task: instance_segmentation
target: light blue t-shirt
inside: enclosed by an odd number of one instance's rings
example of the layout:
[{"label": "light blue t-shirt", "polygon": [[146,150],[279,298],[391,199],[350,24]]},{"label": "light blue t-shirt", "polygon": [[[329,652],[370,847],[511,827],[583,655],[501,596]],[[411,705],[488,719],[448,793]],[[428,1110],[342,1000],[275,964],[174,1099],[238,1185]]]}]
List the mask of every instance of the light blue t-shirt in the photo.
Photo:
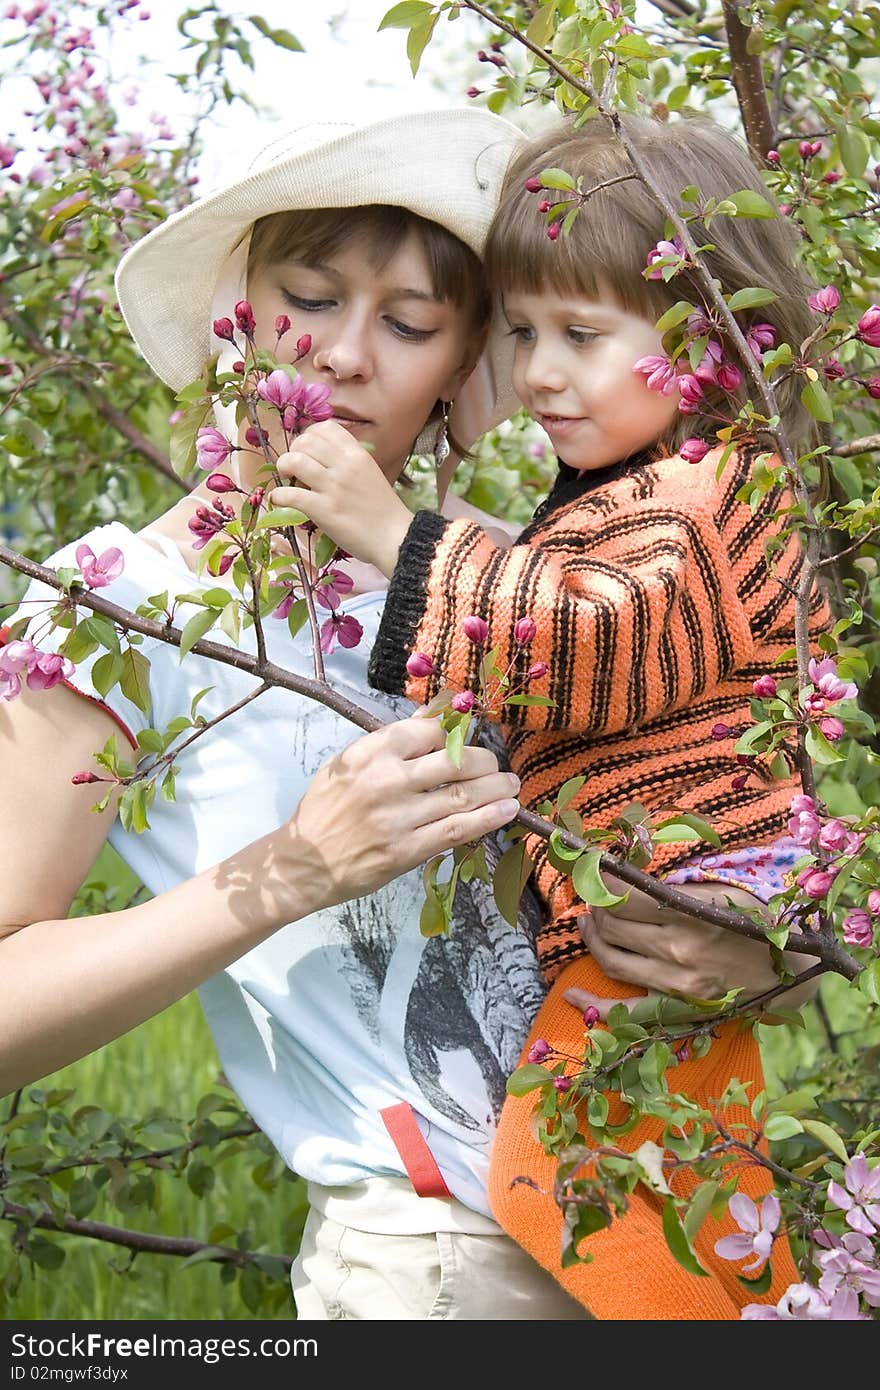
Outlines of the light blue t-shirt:
[{"label": "light blue t-shirt", "polygon": [[[226,1077],[253,1118],[295,1172],[323,1186],[350,1185],[375,1175],[404,1176],[404,1168],[378,1112],[408,1101],[452,1194],[474,1212],[488,1214],[485,1189],[489,1146],[505,1088],[544,990],[528,935],[463,900],[449,937],[424,938],[420,932],[421,874],[415,869],[368,897],[333,907],[286,926],[201,986],[199,992]],[[117,818],[109,842],[155,896],[226,858],[283,823],[296,808],[318,767],[362,732],[325,706],[276,687],[199,739],[180,759],[176,802],[157,798],[149,812],[150,831],[125,833]],[[208,719],[240,700],[257,684],[253,676],[190,653],[181,663],[177,648],[148,638],[140,649],[150,660],[151,713],[147,718],[115,687],[104,701],[134,733],[149,726],[162,730],[173,716],[188,712],[194,693],[209,685],[198,711]],[[176,552],[163,553],[117,522],[83,536],[96,554],[116,545],[125,555],[125,571],[102,595],[132,610],[150,594],[191,592],[200,582]],[[386,720],[411,713],[410,703],[368,689],[366,661],[380,621],[385,594],[368,592],[343,605],[365,627],[357,648],[337,648],[326,660],[326,677]],[[313,675],[308,625],[292,639],[285,620],[265,619],[269,659],[301,675]],[[71,684],[95,697],[89,673],[101,651],[78,665]],[[210,639],[255,651],[252,628],[234,644],[216,627]],[[46,561],[51,567],[75,563],[76,541]],[[54,592],[34,583],[22,611],[35,615],[34,597]],[[179,627],[197,610],[183,604],[175,618]],[[47,651],[63,639],[61,631],[38,644]]]}]

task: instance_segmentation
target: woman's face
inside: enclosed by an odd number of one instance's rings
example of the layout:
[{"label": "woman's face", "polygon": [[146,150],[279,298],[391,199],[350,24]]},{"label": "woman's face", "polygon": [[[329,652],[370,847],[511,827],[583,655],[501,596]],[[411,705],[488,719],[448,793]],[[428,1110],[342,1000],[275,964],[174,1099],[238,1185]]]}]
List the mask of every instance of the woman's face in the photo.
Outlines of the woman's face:
[{"label": "woman's face", "polygon": [[[378,270],[362,237],[347,243],[320,264],[305,264],[293,258],[255,271],[249,279],[248,295],[255,317],[257,346],[275,351],[280,360],[293,361],[298,337],[311,335],[310,352],[296,364],[305,382],[329,385],[334,416],[356,439],[372,447],[373,455],[390,481],[397,479],[416,439],[439,398],[451,400],[471,370],[479,348],[469,310],[435,298],[427,259],[414,233],[409,233],[396,252]],[[279,314],[288,315],[293,325],[277,346],[273,323]]]}]

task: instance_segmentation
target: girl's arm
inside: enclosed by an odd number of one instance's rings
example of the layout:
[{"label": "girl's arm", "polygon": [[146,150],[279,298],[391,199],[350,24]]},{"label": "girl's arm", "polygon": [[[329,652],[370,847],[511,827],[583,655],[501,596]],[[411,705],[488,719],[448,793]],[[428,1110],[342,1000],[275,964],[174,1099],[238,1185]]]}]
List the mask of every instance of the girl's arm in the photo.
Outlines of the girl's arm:
[{"label": "girl's arm", "polygon": [[70,903],[107,837],[113,812],[91,813],[96,788],[70,784],[73,773],[93,766],[91,754],[116,729],[105,711],[60,686],[0,706],[0,732],[4,761],[0,810],[0,962],[5,1002],[0,1014],[0,1094],[5,1094],[83,1056],[163,1009],[286,924],[328,905],[363,895],[450,846],[475,839],[508,822],[516,812],[516,779],[498,771],[494,756],[483,748],[466,749],[460,772],[450,765],[438,721],[415,717],[357,739],[319,771],[291,819],[212,868],[139,906],[67,920]]}]

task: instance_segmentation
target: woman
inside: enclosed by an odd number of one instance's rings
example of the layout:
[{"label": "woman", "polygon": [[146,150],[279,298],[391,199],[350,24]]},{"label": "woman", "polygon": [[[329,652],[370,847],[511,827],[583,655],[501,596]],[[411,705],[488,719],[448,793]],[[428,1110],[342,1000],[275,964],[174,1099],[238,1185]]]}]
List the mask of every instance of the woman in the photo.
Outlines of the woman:
[{"label": "woman", "polygon": [[[379,888],[394,868],[387,856],[376,869],[377,844],[401,836],[397,868],[407,868],[438,846],[509,818],[511,786],[478,749],[464,766],[477,810],[455,827],[443,822],[457,791],[437,789],[452,775],[440,752],[403,763],[420,748],[391,743],[385,774],[371,738],[351,740],[351,726],[328,709],[276,688],[227,719],[182,762],[176,802],[155,801],[149,833],[134,837],[88,811],[94,796],[68,780],[123,722],[134,739],[151,721],[116,689],[101,701],[85,661],[65,688],[7,706],[2,851],[20,873],[2,888],[3,962],[8,999],[0,1041],[7,1084],[17,1085],[99,1045],[197,985],[227,1078],[290,1166],[308,1179],[311,1210],[292,1281],[300,1318],[580,1319],[585,1311],[495,1225],[485,1195],[488,1149],[505,1086],[543,992],[531,939],[462,902],[450,937],[420,936],[421,879],[414,870]],[[389,480],[399,476],[415,434],[426,424],[432,442],[447,414],[452,434],[467,439],[507,414],[494,340],[468,379],[486,333],[478,260],[517,130],[486,112],[470,109],[401,117],[274,146],[257,171],[170,219],[129,252],[118,275],[119,300],[136,341],[157,373],[178,390],[198,376],[212,344],[209,325],[248,293],[264,344],[274,347],[273,317],[286,312],[296,325],[283,343],[309,332],[312,348],[297,368],[308,383],[331,384],[337,430],[367,443]],[[106,594],[128,608],[155,592],[186,593],[196,585],[191,527],[196,500],[186,500],[137,537],[116,523],[85,538],[93,548],[118,545],[127,563]],[[237,669],[150,646],[152,724],[160,729],[207,685],[200,712],[208,717],[243,699],[256,683]],[[155,897],[118,915],[63,921],[69,903],[107,835]],[[358,692],[360,704],[391,719],[412,707],[367,691],[366,661],[385,595],[362,570],[345,605],[364,628],[364,641],[327,657],[328,678]],[[291,670],[310,674],[309,636],[266,620],[270,658]],[[379,810],[415,781],[438,824],[419,839],[413,800]],[[238,454],[243,486],[253,481],[253,456]]]}]

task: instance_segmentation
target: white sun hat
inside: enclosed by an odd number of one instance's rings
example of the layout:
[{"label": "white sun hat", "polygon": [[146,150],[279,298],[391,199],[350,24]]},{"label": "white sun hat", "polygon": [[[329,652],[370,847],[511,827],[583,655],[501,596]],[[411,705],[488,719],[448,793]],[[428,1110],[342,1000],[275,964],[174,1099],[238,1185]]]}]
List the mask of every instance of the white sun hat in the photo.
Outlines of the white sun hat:
[{"label": "white sun hat", "polygon": [[[377,203],[401,206],[442,225],[481,256],[508,162],[525,137],[516,126],[484,109],[470,107],[401,113],[362,125],[323,122],[306,125],[274,138],[253,160],[248,174],[196,201],[147,234],[123,256],[116,273],[116,292],[128,329],[148,364],[167,385],[178,391],[201,375],[206,360],[220,348],[210,329],[214,317],[229,316],[234,301],[243,296],[250,231],[255,220],[281,211],[355,207]],[[452,429],[466,446],[518,408],[510,385],[510,344],[496,322],[467,398],[453,413]]]}]

